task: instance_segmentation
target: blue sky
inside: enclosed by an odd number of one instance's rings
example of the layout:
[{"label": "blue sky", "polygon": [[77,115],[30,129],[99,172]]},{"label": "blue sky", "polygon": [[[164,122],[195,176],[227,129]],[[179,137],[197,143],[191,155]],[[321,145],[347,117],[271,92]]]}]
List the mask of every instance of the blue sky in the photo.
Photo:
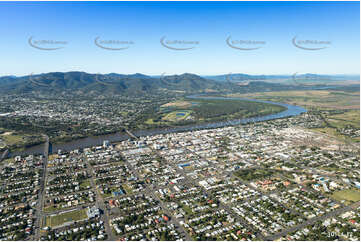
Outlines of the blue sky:
[{"label": "blue sky", "polygon": [[[171,2],[59,2],[43,3],[0,2],[0,29],[1,33],[0,44],[0,75],[27,75],[31,73],[40,73],[58,71],[85,71],[91,73],[140,73],[155,75],[163,73],[170,74],[192,73],[206,75],[234,73],[267,74],[315,73],[322,74],[358,74],[360,63],[360,27],[359,2]],[[133,41],[128,49],[115,51],[99,48],[93,43],[96,37],[102,40]],[[31,47],[27,41],[32,37],[32,41],[40,40],[67,41],[62,49],[46,51]],[[195,41],[199,44],[188,45],[196,48],[182,51],[165,48],[159,41],[163,36],[166,40]],[[239,47],[262,47],[256,50],[241,50],[230,48],[225,41],[230,35],[232,40],[253,41],[260,41],[264,44],[237,45]],[[327,41],[327,44],[303,44],[309,47],[328,47],[321,50],[307,50],[295,47],[292,43],[294,36],[298,40]],[[108,47],[118,47],[121,45],[108,45]],[[186,45],[173,45],[181,47]]]}]

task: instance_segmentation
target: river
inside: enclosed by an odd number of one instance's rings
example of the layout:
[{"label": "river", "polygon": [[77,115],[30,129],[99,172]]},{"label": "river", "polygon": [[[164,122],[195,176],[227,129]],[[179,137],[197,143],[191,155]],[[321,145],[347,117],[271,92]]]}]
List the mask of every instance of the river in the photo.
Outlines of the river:
[{"label": "river", "polygon": [[[139,137],[142,136],[180,132],[221,127],[237,125],[270,120],[298,115],[307,111],[307,110],[301,107],[293,105],[268,101],[233,97],[235,98],[223,97],[209,97],[198,95],[194,95],[187,97],[194,99],[223,100],[236,100],[249,101],[272,104],[279,105],[287,108],[287,110],[278,113],[262,116],[250,118],[235,119],[226,121],[220,121],[207,123],[197,124],[166,128],[139,130],[132,131],[133,134]],[[113,134],[103,135],[78,139],[69,142],[52,144],[52,152],[57,152],[59,149],[63,151],[70,151],[76,149],[89,147],[93,146],[102,145],[103,140],[108,140],[111,142],[117,142],[130,139],[129,135],[125,133],[115,133]],[[10,156],[36,154],[43,154],[44,150],[44,144],[33,146],[22,151],[15,152],[9,154]]]}]

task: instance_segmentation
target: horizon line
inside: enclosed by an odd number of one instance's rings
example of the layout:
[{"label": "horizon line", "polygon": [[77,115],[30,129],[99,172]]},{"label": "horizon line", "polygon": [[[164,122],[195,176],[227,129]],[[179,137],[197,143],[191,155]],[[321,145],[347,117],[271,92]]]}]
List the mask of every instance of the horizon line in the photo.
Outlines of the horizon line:
[{"label": "horizon line", "polygon": [[196,75],[201,77],[214,76],[231,75],[244,74],[242,75],[259,76],[263,75],[266,76],[291,76],[296,74],[301,75],[309,74],[318,75],[341,76],[360,76],[360,73],[343,73],[331,74],[323,73],[301,72],[292,72],[288,73],[272,74],[258,73],[260,74],[252,74],[244,72],[230,72],[226,73],[210,74],[201,74],[188,72],[178,73],[168,73],[166,72],[154,74],[146,74],[141,72],[129,73],[112,72],[102,73],[101,72],[93,73],[85,71],[71,70],[69,71],[51,71],[39,73],[30,73],[26,75],[2,74],[0,77],[14,77],[19,78],[28,76],[33,75],[39,75],[53,73],[63,73],[78,72],[96,75],[96,74],[105,75],[114,74],[129,75],[133,75],[140,74],[152,77],[163,76],[181,75],[186,74],[191,74]]}]

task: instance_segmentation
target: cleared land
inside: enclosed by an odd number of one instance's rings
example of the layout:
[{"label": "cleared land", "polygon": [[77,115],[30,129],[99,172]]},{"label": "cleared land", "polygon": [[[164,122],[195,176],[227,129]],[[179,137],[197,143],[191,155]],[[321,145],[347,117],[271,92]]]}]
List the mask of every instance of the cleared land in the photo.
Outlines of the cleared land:
[{"label": "cleared land", "polygon": [[68,222],[72,222],[82,220],[87,218],[86,208],[81,210],[77,210],[69,212],[62,213],[54,216],[47,216],[46,219],[46,227],[54,227],[59,226],[63,224]]},{"label": "cleared land", "polygon": [[16,149],[20,147],[24,147],[28,145],[37,144],[44,142],[44,138],[40,135],[39,134],[35,134],[20,132],[13,131],[5,129],[0,127],[0,149],[9,148],[11,148]]},{"label": "cleared land", "polygon": [[83,182],[81,182],[79,186],[81,187],[79,188],[87,188],[89,186],[90,187],[91,186],[90,179],[88,179],[84,180]]},{"label": "cleared land", "polygon": [[180,101],[170,102],[161,106],[162,107],[174,107],[183,108],[187,108],[193,105],[192,104],[192,103],[188,101],[178,100]]},{"label": "cleared land", "polygon": [[360,110],[348,110],[343,113],[339,114],[330,115],[327,117],[329,122],[334,126],[340,128],[344,128],[348,125],[351,125],[357,128],[360,128]]},{"label": "cleared land", "polygon": [[360,190],[356,189],[347,189],[349,190],[345,190],[337,191],[332,194],[332,198],[333,198],[338,201],[344,200],[349,201],[356,202],[360,200]]},{"label": "cleared land", "polygon": [[11,132],[6,132],[2,134],[0,134],[0,139],[2,139],[6,144],[10,146],[12,145],[23,141],[23,136],[15,134],[14,134]]}]

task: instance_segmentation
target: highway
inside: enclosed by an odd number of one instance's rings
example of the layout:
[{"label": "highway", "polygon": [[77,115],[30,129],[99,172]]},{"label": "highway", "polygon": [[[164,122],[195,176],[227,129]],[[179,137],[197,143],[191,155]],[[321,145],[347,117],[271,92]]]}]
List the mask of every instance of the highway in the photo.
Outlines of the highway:
[{"label": "highway", "polygon": [[43,167],[43,175],[40,182],[40,186],[38,194],[38,200],[36,206],[36,210],[35,215],[36,219],[35,224],[35,240],[40,240],[41,235],[40,233],[40,229],[41,231],[43,221],[45,218],[43,211],[44,201],[44,193],[46,182],[47,172],[47,168],[49,152],[49,137],[45,134],[42,135],[45,137],[46,141],[44,145]]}]

